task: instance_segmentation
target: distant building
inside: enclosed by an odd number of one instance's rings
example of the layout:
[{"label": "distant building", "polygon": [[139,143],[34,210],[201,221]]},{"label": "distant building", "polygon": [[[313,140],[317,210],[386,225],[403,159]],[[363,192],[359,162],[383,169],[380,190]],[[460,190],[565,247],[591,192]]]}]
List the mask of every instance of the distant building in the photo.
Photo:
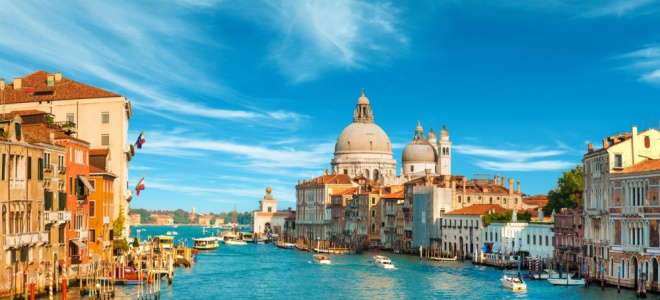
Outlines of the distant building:
[{"label": "distant building", "polygon": [[197,219],[197,224],[201,225],[210,226],[211,224],[211,219],[214,217],[210,215],[199,215]]},{"label": "distant building", "polygon": [[140,225],[141,223],[141,215],[139,214],[129,214],[129,218],[131,226],[132,225]]},{"label": "distant building", "polygon": [[[309,240],[328,240],[330,232],[331,208],[331,196],[333,193],[333,189],[338,188],[344,189],[348,187],[353,187],[354,185],[349,175],[339,174],[337,175],[326,175],[315,178],[308,181],[299,182],[296,186],[296,233],[298,237],[305,238]],[[260,230],[256,227],[255,230]]]},{"label": "distant building", "polygon": [[224,219],[220,218],[216,218],[213,224],[215,226],[220,226],[224,225]]},{"label": "distant building", "polygon": [[155,219],[154,224],[159,225],[172,225],[174,224],[173,217],[172,217],[168,215],[153,215],[151,216]]},{"label": "distant building", "polygon": [[554,226],[553,230],[554,234],[553,243],[555,249],[554,252],[554,256],[559,258],[562,260],[571,262],[576,266],[583,267],[583,261],[582,256],[584,231],[583,208],[569,209],[563,208],[560,212],[553,215],[554,222]]},{"label": "distant building", "polygon": [[278,202],[271,194],[272,191],[270,187],[266,187],[266,194],[263,199],[259,201],[260,206],[259,211],[253,212],[253,221],[252,228],[254,232],[263,237],[278,236],[282,234],[285,223],[285,218],[289,216],[289,212],[277,212],[277,206]]},{"label": "distant building", "polygon": [[452,256],[456,256],[460,258],[472,257],[480,249],[483,244],[482,233],[484,226],[482,219],[483,216],[495,213],[503,213],[509,211],[497,204],[475,204],[464,208],[445,213],[442,219],[442,253]]},{"label": "distant building", "polygon": [[487,253],[500,253],[506,255],[512,254],[519,250],[526,251],[533,257],[547,258],[552,256],[554,253],[553,239],[554,235],[553,230],[554,224],[544,224],[521,222],[512,221],[508,223],[492,223],[482,230],[482,240],[487,249]]}]

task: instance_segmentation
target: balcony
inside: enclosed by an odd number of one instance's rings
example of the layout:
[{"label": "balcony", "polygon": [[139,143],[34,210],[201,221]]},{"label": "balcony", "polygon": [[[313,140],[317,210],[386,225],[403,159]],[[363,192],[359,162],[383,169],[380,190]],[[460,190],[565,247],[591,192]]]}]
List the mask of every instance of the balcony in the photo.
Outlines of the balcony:
[{"label": "balcony", "polygon": [[622,245],[622,250],[623,252],[638,253],[642,254],[644,250],[644,246],[642,245]]},{"label": "balcony", "polygon": [[395,210],[389,210],[385,212],[385,215],[388,216],[395,216],[397,215],[397,211]]},{"label": "balcony", "polygon": [[76,235],[78,239],[82,240],[86,240],[88,237],[88,231],[85,229],[79,229],[77,230],[76,231]]},{"label": "balcony", "polygon": [[111,246],[110,241],[103,241],[103,247],[106,248],[110,247]]},{"label": "balcony", "polygon": [[53,172],[53,168],[52,165],[48,164],[46,165],[44,165],[44,167],[43,172],[46,173],[51,173]]},{"label": "balcony", "polygon": [[58,223],[63,224],[61,223],[70,222],[71,220],[71,212],[69,211],[58,211],[57,213],[58,219]]},{"label": "balcony", "polygon": [[623,207],[622,210],[622,215],[628,217],[639,217],[643,218],[644,216],[644,211],[643,207]]},{"label": "balcony", "polygon": [[104,226],[106,224],[110,224],[110,217],[108,216],[104,216],[103,218],[103,222]]},{"label": "balcony", "polygon": [[405,225],[404,228],[405,231],[412,231],[412,226],[410,225]]},{"label": "balcony", "polygon": [[603,213],[600,209],[588,209],[586,210],[588,217],[593,218],[597,218],[597,219],[601,218],[601,217]]},{"label": "balcony", "polygon": [[58,212],[50,211],[45,211],[44,214],[44,221],[47,223],[54,223],[58,222]]},{"label": "balcony", "polygon": [[384,230],[386,232],[396,232],[396,227],[392,226],[387,226],[389,227],[385,227]]},{"label": "balcony", "polygon": [[19,247],[32,244],[48,242],[48,232],[44,231],[45,232],[38,232],[22,233],[10,235],[3,236],[4,247]]}]

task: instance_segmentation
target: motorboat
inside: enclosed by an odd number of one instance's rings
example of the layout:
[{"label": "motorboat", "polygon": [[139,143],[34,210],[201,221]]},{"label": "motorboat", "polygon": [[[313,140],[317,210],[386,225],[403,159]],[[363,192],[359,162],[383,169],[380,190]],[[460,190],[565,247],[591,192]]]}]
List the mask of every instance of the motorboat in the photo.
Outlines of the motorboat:
[{"label": "motorboat", "polygon": [[205,237],[203,238],[193,239],[193,247],[194,249],[203,250],[213,250],[218,248],[218,243],[216,238],[212,237]]},{"label": "motorboat", "polygon": [[577,279],[573,279],[569,277],[570,278],[562,279],[559,278],[555,279],[551,278],[547,281],[554,285],[561,285],[565,286],[570,285],[585,285],[585,279],[583,278]]},{"label": "motorboat", "polygon": [[291,243],[275,243],[276,247],[282,249],[287,249],[291,250],[295,249],[295,245]]},{"label": "motorboat", "polygon": [[256,243],[254,233],[251,233],[245,232],[243,233],[242,234],[242,240],[249,243]]},{"label": "motorboat", "polygon": [[526,284],[525,283],[522,277],[520,277],[504,275],[501,279],[502,284],[505,288],[510,289],[516,291],[522,291],[527,290]]},{"label": "motorboat", "polygon": [[374,260],[375,264],[379,267],[386,269],[393,269],[395,268],[391,261],[388,257],[380,255],[372,257],[374,258]]},{"label": "motorboat", "polygon": [[[536,280],[557,279],[563,279],[567,278],[567,273],[563,273],[562,272],[561,277],[559,272],[552,270],[548,269],[544,269],[540,274],[526,275],[525,274],[525,278],[528,278]],[[568,275],[569,277],[573,277],[575,275],[574,273]]]},{"label": "motorboat", "polygon": [[331,264],[331,261],[329,257],[325,255],[317,254],[315,255],[313,255],[313,260],[315,263],[324,264]]},{"label": "motorboat", "polygon": [[230,238],[226,237],[225,241],[224,239],[224,244],[227,245],[236,245],[240,246],[247,245],[247,242],[243,241],[243,240],[235,238]]},{"label": "motorboat", "polygon": [[174,237],[170,236],[164,236],[160,235],[162,236],[156,236],[152,239],[154,250],[154,252],[159,253],[161,249],[165,252],[169,253],[174,246]]}]

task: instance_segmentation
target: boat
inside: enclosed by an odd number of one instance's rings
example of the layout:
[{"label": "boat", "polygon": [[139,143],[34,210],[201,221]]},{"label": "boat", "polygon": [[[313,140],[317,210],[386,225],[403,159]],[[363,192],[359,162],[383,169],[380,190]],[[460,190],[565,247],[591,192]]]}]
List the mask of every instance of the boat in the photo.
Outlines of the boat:
[{"label": "boat", "polygon": [[246,233],[242,233],[242,240],[249,243],[255,243],[254,233],[252,233],[244,232]]},{"label": "boat", "polygon": [[237,216],[236,205],[234,208],[233,220],[233,224],[234,224],[231,232],[223,232],[222,238],[223,242],[227,245],[247,245],[247,243],[243,240],[238,237],[238,235],[236,227],[235,227]]},{"label": "boat", "polygon": [[128,266],[121,267],[117,266],[115,269],[115,284],[120,285],[135,285],[142,284],[146,282],[146,277],[143,272],[138,272],[134,267]]},{"label": "boat", "polygon": [[457,256],[453,256],[455,257],[431,257],[427,258],[430,260],[439,261],[457,261]]},{"label": "boat", "polygon": [[161,248],[164,252],[171,252],[171,250],[174,246],[174,237],[170,236],[164,236],[160,235],[162,236],[156,236],[152,239],[154,250],[154,252],[159,253],[160,253]]},{"label": "boat", "polygon": [[247,245],[247,242],[244,241],[239,239],[229,239],[224,241],[225,245],[237,245],[241,246],[243,245]]},{"label": "boat", "polygon": [[565,286],[570,285],[585,285],[585,279],[583,278],[577,279],[573,279],[569,277],[570,278],[564,279],[557,278],[555,279],[551,278],[547,281],[554,285],[561,285]]},{"label": "boat", "polygon": [[331,264],[331,261],[329,257],[325,255],[317,254],[318,255],[313,255],[313,260],[315,263],[324,264]]},{"label": "boat", "polygon": [[291,243],[275,243],[276,247],[282,249],[287,249],[291,250],[295,249],[295,245]]},{"label": "boat", "polygon": [[[567,275],[565,274],[567,273],[563,273],[562,272],[561,277],[559,272],[552,270],[548,269],[544,269],[541,274],[525,275],[524,278],[527,278],[536,280],[557,279],[565,279]],[[576,274],[573,273],[568,276],[572,277]]]},{"label": "boat", "polygon": [[376,265],[379,267],[386,269],[393,269],[395,268],[391,261],[388,257],[380,255],[378,255],[373,257]]},{"label": "boat", "polygon": [[218,243],[216,238],[212,237],[205,237],[203,238],[193,239],[193,247],[194,249],[203,250],[213,250],[218,248]]},{"label": "boat", "polygon": [[516,291],[522,291],[527,290],[526,284],[525,283],[522,277],[520,277],[504,275],[501,279],[502,284],[505,288],[510,289]]}]

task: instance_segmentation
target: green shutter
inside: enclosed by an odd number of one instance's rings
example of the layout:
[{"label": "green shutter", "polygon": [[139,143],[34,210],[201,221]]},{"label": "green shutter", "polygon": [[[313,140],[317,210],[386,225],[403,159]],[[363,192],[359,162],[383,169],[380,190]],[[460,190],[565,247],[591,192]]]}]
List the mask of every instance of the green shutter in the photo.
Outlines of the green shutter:
[{"label": "green shutter", "polygon": [[44,191],[44,199],[45,209],[46,211],[50,211],[52,209],[53,203],[53,193],[49,191]]},{"label": "green shutter", "polygon": [[71,176],[69,179],[69,194],[72,195],[73,195],[73,181]]},{"label": "green shutter", "polygon": [[44,175],[43,177],[44,172],[43,167],[43,158],[38,158],[38,180],[43,180]]},{"label": "green shutter", "polygon": [[58,195],[59,203],[59,210],[62,211],[66,210],[66,203],[67,197],[66,192],[59,192],[59,197]]},{"label": "green shutter", "polygon": [[15,125],[15,135],[17,140],[21,140],[21,123],[16,122]]},{"label": "green shutter", "polygon": [[3,182],[5,179],[5,170],[6,158],[6,154],[3,153],[2,156],[2,177],[1,175]]},{"label": "green shutter", "polygon": [[28,180],[32,179],[31,176],[31,166],[32,168],[31,160],[32,162],[31,158],[33,157],[28,157],[27,164],[27,178]]}]

